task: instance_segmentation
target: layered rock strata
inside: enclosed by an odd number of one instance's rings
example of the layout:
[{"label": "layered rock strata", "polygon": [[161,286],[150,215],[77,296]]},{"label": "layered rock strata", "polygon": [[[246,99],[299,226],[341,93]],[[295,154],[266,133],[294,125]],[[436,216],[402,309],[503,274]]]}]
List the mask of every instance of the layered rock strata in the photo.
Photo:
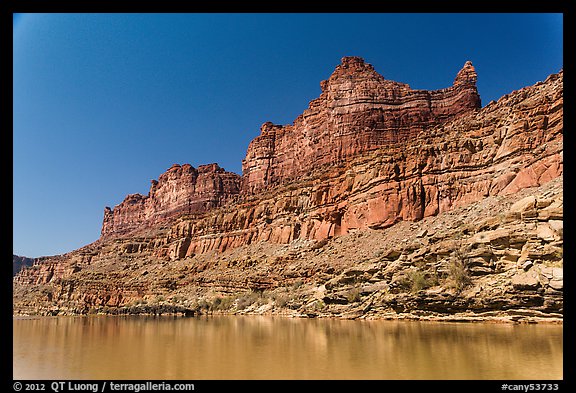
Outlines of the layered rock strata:
[{"label": "layered rock strata", "polygon": [[268,122],[262,126],[260,135],[250,143],[243,164],[244,192],[252,193],[291,181],[323,166],[340,164],[353,157],[382,146],[403,144],[413,139],[422,132],[464,113],[469,113],[481,107],[476,85],[477,75],[471,62],[467,62],[456,77],[453,86],[444,89],[432,91],[411,89],[409,85],[385,79],[360,57],[344,57],[331,76],[320,84],[322,91],[320,97],[310,102],[309,107],[290,125],[281,126]]},{"label": "layered rock strata", "polygon": [[180,165],[176,164],[159,176],[158,180],[152,180],[150,190],[147,196],[139,194],[131,194],[126,197],[123,202],[112,209],[108,207],[105,208],[101,233],[103,237],[109,237],[115,235],[126,235],[137,228],[157,226],[168,221],[172,218],[184,215],[194,215],[205,212],[223,205],[236,197],[240,193],[241,179],[239,175],[225,171],[216,164],[202,165],[196,169],[189,164]]},{"label": "layered rock strata", "polygon": [[563,310],[563,210],[562,179],[558,178],[537,188],[528,188],[517,193],[492,197],[416,222],[405,221],[384,230],[366,230],[322,241],[297,241],[286,244],[260,242],[219,253],[215,251],[169,262],[155,257],[152,248],[126,253],[126,246],[142,239],[128,238],[87,246],[60,259],[61,267],[76,270],[57,279],[52,273],[55,260],[39,264],[35,275],[20,274],[16,279],[14,306],[16,313],[49,315],[98,313],[180,313],[190,315],[215,312],[270,314],[310,317],[371,318],[405,318],[437,320],[518,322],[561,321]]},{"label": "layered rock strata", "polygon": [[490,196],[512,194],[524,188],[539,186],[563,174],[563,94],[562,73],[548,77],[545,82],[513,93],[477,112],[463,116],[422,133],[405,143],[383,147],[341,165],[315,172],[292,183],[263,192],[256,198],[247,198],[241,203],[210,212],[205,217],[193,220],[184,219],[174,225],[159,247],[155,240],[158,257],[180,258],[213,250],[224,250],[260,241],[287,243],[300,239],[320,240],[359,230],[385,228],[403,220],[416,221]]},{"label": "layered rock strata", "polygon": [[[429,113],[429,119],[404,130],[397,143],[368,143],[333,160],[319,151],[318,164],[301,171],[294,161],[294,172],[277,172],[290,154],[274,141],[269,162],[277,166],[260,176],[259,165],[249,166],[242,179],[213,166],[206,182],[188,166],[174,166],[153,185],[148,196],[133,197],[106,213],[101,240],[71,253],[37,262],[14,277],[15,311],[21,313],[42,313],[131,312],[144,309],[141,302],[164,304],[163,298],[190,310],[206,309],[198,303],[234,297],[234,311],[244,310],[245,291],[273,291],[275,310],[292,310],[300,315],[336,315],[344,317],[391,317],[403,314],[429,315],[506,312],[519,315],[561,317],[563,282],[562,232],[563,116],[563,72],[549,76],[544,82],[511,93],[479,110],[474,102],[476,73],[468,63],[457,77],[452,89],[455,99],[439,101],[445,103]],[[353,67],[358,74],[372,75],[371,66],[350,57],[336,71],[339,80]],[[309,118],[305,113],[291,126],[263,125],[284,131]],[[304,162],[317,153],[294,147]],[[348,112],[340,118],[352,129]],[[250,147],[244,164],[252,162]],[[151,227],[157,231],[139,231],[138,227]],[[331,82],[322,83],[327,96]],[[430,97],[433,92],[408,94]],[[284,299],[294,291],[298,299]],[[199,196],[193,206],[189,195]],[[393,127],[381,135],[394,135]],[[412,113],[422,113],[416,103]],[[404,96],[399,86],[395,96]],[[533,188],[536,194],[521,194]],[[355,101],[350,107],[365,105]],[[359,110],[358,119],[367,114]],[[381,84],[396,84],[382,79]]]}]

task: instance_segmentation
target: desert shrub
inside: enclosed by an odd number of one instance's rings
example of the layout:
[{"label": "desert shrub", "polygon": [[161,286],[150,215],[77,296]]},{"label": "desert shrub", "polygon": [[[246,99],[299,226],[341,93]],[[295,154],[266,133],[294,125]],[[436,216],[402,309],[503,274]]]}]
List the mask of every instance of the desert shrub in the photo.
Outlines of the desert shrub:
[{"label": "desert shrub", "polygon": [[171,297],[170,300],[173,304],[177,304],[182,303],[185,299],[185,297],[181,295],[175,295]]},{"label": "desert shrub", "polygon": [[312,250],[316,250],[321,248],[325,246],[329,241],[329,240],[330,239],[326,238],[319,241],[318,241],[312,245],[310,249]]},{"label": "desert shrub", "polygon": [[213,300],[211,305],[208,307],[213,311],[224,311],[230,309],[233,303],[234,300],[235,299],[229,296],[223,297],[218,296]]},{"label": "desert shrub", "polygon": [[238,298],[237,303],[236,305],[238,310],[242,310],[259,301],[261,297],[262,296],[258,293],[253,291],[251,291]]},{"label": "desert shrub", "polygon": [[419,291],[428,287],[428,283],[426,279],[426,276],[424,272],[420,270],[411,270],[408,274],[408,278],[410,282],[410,291],[414,293]]},{"label": "desert shrub", "polygon": [[169,278],[162,280],[159,283],[160,287],[173,291],[177,289],[178,285],[175,279]]},{"label": "desert shrub", "polygon": [[352,288],[344,295],[349,303],[359,302],[361,299],[360,289],[356,286]]},{"label": "desert shrub", "polygon": [[297,279],[297,281],[296,279],[292,285],[292,290],[295,290],[299,288],[303,285],[303,281],[301,279]]},{"label": "desert shrub", "polygon": [[205,309],[205,310],[209,309],[211,305],[206,299],[203,298],[198,300],[197,305],[199,309]]},{"label": "desert shrub", "polygon": [[277,294],[273,296],[273,299],[276,305],[277,306],[282,308],[285,307],[289,300],[287,295],[285,294]]},{"label": "desert shrub", "polygon": [[40,292],[50,301],[52,300],[54,293],[54,288],[48,285],[43,285],[41,288]]},{"label": "desert shrub", "polygon": [[406,290],[408,290],[412,293],[416,293],[420,291],[431,287],[438,284],[438,279],[436,274],[430,273],[420,269],[410,269],[406,274],[403,280],[400,281],[401,286]]},{"label": "desert shrub", "polygon": [[96,307],[89,307],[88,311],[87,309],[87,314],[90,315],[96,315],[98,313],[99,309]]},{"label": "desert shrub", "polygon": [[466,287],[471,284],[471,280],[468,268],[466,259],[455,255],[448,260],[448,271],[446,281],[448,287],[451,287],[459,291],[463,290]]}]

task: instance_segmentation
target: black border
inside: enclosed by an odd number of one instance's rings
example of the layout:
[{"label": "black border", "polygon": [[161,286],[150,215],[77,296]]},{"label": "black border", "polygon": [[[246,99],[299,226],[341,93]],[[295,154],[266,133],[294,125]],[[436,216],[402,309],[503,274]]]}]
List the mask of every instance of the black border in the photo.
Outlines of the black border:
[{"label": "black border", "polygon": [[525,13],[562,13],[568,8],[569,0],[548,0],[544,2],[503,0],[463,1],[446,0],[426,1],[381,1],[318,3],[292,1],[282,3],[278,2],[252,3],[236,1],[230,2],[204,2],[180,0],[147,1],[129,0],[84,0],[80,1],[68,0],[2,0],[12,12],[89,12],[93,13],[108,12],[144,13],[153,12],[167,13],[176,12],[245,13],[304,13],[308,12],[325,13],[388,13],[395,12],[418,13],[475,13],[498,12]]},{"label": "black border", "polygon": [[[486,0],[473,2],[457,2],[437,0],[418,3],[411,2],[373,2],[321,5],[299,4],[295,2],[280,4],[271,2],[264,6],[237,2],[226,5],[219,2],[201,2],[181,0],[165,0],[157,2],[114,0],[79,0],[73,1],[51,0],[1,0],[0,4],[1,16],[1,64],[0,71],[2,76],[0,101],[2,110],[0,117],[4,130],[2,134],[7,140],[2,144],[7,150],[2,157],[8,162],[3,166],[5,172],[11,171],[4,176],[4,184],[8,183],[7,178],[13,180],[12,141],[13,119],[8,113],[12,110],[12,85],[13,64],[12,60],[13,42],[9,44],[7,39],[13,35],[12,13],[30,13],[81,12],[85,13],[116,12],[136,13],[205,12],[255,12],[259,13],[280,12],[346,12],[350,13],[379,12],[435,13],[439,12],[456,13],[512,12],[516,13],[551,12],[564,14],[564,35],[565,47],[574,47],[569,44],[576,35],[574,28],[574,15],[568,1],[523,2]],[[371,381],[311,380],[269,381],[200,380],[196,381],[153,381],[173,384],[185,382],[194,382],[196,392],[218,389],[250,389],[254,391],[269,391],[279,384],[288,388],[309,389],[335,388],[339,390],[352,390],[372,386],[396,389],[417,389],[455,391],[461,392],[467,388],[480,389],[487,392],[496,391],[501,392],[503,384],[529,385],[539,383],[558,384],[560,392],[572,385],[574,371],[572,358],[574,349],[571,293],[573,289],[570,278],[574,277],[573,252],[571,246],[564,250],[565,257],[569,262],[564,265],[567,275],[564,297],[564,352],[564,379],[547,381],[495,380],[395,380]],[[565,97],[565,128],[573,132],[573,102],[570,88],[573,84],[572,66],[564,59],[565,84],[570,92]],[[9,351],[5,351],[9,368],[4,368],[2,380],[9,380],[1,385],[15,392],[12,361],[8,357]],[[6,271],[4,288],[6,299],[11,298],[11,287],[10,274]],[[12,202],[13,194],[3,189],[3,207]],[[573,216],[573,205],[565,203],[565,217]],[[10,312],[3,313],[6,317],[3,323],[8,324],[12,316],[12,306],[6,307]],[[49,384],[54,381],[19,381],[23,383],[42,383]],[[565,164],[571,165],[571,155],[567,154]],[[571,231],[569,225],[564,231],[569,239]],[[572,170],[564,170],[564,176],[570,177]],[[141,383],[146,381],[117,381],[124,383]],[[102,381],[83,381],[78,382],[102,384]],[[573,56],[573,50],[568,52],[569,56]],[[46,391],[53,391],[47,386]],[[569,131],[568,140],[572,137]],[[567,146],[575,146],[569,142]]]},{"label": "black border", "polygon": [[[121,384],[144,384],[148,382],[158,384],[167,384],[172,386],[183,383],[190,383],[194,384],[194,390],[175,390],[179,392],[245,391],[240,389],[250,389],[250,392],[264,392],[269,393],[279,385],[288,389],[315,390],[320,392],[326,389],[350,392],[360,389],[385,388],[394,392],[402,389],[412,392],[455,392],[464,393],[472,386],[474,391],[491,392],[523,392],[527,393],[564,392],[567,387],[565,381],[551,380],[498,380],[480,381],[458,380],[451,381],[435,380],[296,380],[211,380],[175,381],[152,380],[148,381],[134,380],[48,380],[18,381],[14,380],[12,386],[19,383],[23,385],[21,392],[26,392],[24,385],[44,385],[44,392],[55,392],[49,387],[54,383],[63,383],[64,388],[57,393],[77,392],[91,392],[91,390],[68,390],[68,383],[74,384],[98,384],[98,392],[116,392],[131,393],[135,391],[125,390],[110,390],[110,382]],[[533,390],[520,390],[504,389],[503,385],[534,385]],[[168,392],[171,390],[140,390],[140,392]],[[102,389],[105,381],[107,386]],[[11,390],[19,392],[15,389]]]}]

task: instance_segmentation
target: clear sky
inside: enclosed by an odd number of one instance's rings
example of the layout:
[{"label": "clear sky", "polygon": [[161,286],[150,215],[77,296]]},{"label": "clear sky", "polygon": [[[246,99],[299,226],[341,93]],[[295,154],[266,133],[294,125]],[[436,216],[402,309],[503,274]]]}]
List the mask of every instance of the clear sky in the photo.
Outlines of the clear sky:
[{"label": "clear sky", "polygon": [[320,94],[319,82],[328,78],[343,56],[361,56],[386,78],[405,83],[416,89],[438,89],[448,87],[467,59],[472,61],[478,73],[478,86],[483,106],[512,91],[538,82],[563,68],[563,14],[520,14],[26,14],[13,17],[13,121],[13,253],[31,257],[66,253],[98,239],[105,206],[115,207],[128,193],[148,193],[150,182],[175,163],[197,165],[215,162],[227,170],[239,173],[248,143],[259,134],[259,126],[266,121],[288,125]]}]

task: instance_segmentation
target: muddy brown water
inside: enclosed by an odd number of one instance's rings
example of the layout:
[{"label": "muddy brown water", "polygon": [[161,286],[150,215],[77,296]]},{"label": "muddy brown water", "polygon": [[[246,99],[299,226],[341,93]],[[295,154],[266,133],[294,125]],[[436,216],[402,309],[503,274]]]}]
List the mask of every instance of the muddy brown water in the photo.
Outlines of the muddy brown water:
[{"label": "muddy brown water", "polygon": [[13,318],[13,379],[20,379],[243,379],[535,379],[563,379],[563,341],[561,325],[525,325],[396,321],[356,321],[321,319],[306,319],[254,316],[230,316],[183,318],[161,317],[78,317]]}]

